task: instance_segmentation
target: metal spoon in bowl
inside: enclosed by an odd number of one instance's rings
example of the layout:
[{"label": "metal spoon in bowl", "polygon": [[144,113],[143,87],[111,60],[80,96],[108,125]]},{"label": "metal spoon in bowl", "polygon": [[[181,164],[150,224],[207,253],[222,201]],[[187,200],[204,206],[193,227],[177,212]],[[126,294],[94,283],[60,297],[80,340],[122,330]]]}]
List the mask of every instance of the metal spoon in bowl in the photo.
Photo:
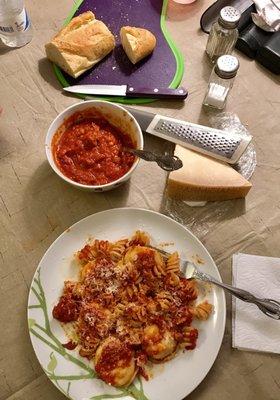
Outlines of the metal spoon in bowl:
[{"label": "metal spoon in bowl", "polygon": [[[181,259],[180,268],[181,266],[181,275],[188,279],[193,278],[207,282],[210,282],[226,290],[236,297],[243,301],[254,304],[267,316],[276,320],[280,320],[280,302],[272,299],[262,298],[258,298],[249,292],[245,290],[238,288],[232,286],[218,281],[213,277],[201,271],[191,262],[185,259]],[[158,251],[166,258],[170,256],[170,253],[152,246],[146,246]]]},{"label": "metal spoon in bowl", "polygon": [[157,154],[150,151],[135,149],[125,147],[123,151],[129,152],[147,161],[153,161],[157,163],[163,170],[168,171],[172,171],[180,169],[183,165],[182,161],[177,156],[166,154]]}]

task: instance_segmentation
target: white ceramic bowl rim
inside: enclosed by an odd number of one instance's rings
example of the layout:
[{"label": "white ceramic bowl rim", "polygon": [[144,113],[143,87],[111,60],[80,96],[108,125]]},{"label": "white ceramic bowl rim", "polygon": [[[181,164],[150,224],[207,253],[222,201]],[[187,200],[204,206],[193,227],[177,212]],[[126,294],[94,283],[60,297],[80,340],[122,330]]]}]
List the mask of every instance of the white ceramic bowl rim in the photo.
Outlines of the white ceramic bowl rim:
[{"label": "white ceramic bowl rim", "polygon": [[100,100],[89,100],[77,103],[76,103],[68,107],[61,112],[57,116],[53,121],[50,126],[47,133],[45,143],[46,155],[50,165],[52,168],[62,179],[75,186],[87,189],[92,189],[107,188],[120,182],[125,180],[128,175],[132,174],[139,162],[139,158],[138,157],[129,170],[122,176],[116,180],[113,181],[106,184],[98,185],[90,185],[82,184],[73,180],[72,180],[62,173],[55,163],[52,153],[51,144],[54,133],[52,127],[56,124],[57,120],[61,118],[66,112],[76,108],[80,105],[88,104],[90,106],[91,104],[94,109],[94,104],[101,103],[108,104],[125,112],[133,121],[139,133],[139,139],[140,144],[138,148],[143,149],[144,142],[143,137],[142,131],[137,121],[133,115],[127,110],[123,107],[118,104],[113,103],[108,101]]}]

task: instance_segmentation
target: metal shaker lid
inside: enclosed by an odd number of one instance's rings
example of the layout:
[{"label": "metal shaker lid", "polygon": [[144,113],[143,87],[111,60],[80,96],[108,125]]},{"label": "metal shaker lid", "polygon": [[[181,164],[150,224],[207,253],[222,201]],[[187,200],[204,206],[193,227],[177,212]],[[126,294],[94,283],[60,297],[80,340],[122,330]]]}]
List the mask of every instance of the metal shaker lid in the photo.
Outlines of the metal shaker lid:
[{"label": "metal shaker lid", "polygon": [[220,77],[224,79],[229,79],[235,77],[239,68],[239,63],[238,59],[234,56],[230,55],[223,55],[218,58],[216,64],[215,69],[215,73]]},{"label": "metal shaker lid", "polygon": [[228,6],[221,9],[219,17],[219,24],[225,28],[230,29],[236,28],[241,17],[241,13],[235,8],[230,6]]}]

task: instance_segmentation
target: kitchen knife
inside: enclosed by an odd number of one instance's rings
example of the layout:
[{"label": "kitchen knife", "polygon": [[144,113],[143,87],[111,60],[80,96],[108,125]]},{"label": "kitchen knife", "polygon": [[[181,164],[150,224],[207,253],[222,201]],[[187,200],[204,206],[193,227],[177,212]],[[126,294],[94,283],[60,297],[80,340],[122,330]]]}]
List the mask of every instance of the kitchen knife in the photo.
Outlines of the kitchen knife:
[{"label": "kitchen knife", "polygon": [[63,90],[73,93],[84,94],[89,95],[112,96],[123,96],[131,98],[136,97],[154,98],[156,99],[185,100],[188,94],[186,89],[182,87],[174,89],[168,88],[159,88],[155,87],[153,88],[137,87],[125,85],[90,85],[79,85],[64,87]]},{"label": "kitchen knife", "polygon": [[184,121],[127,107],[125,107],[135,118],[143,131],[167,140],[220,160],[224,161],[231,164],[235,164],[246,149],[252,138],[250,135],[242,135],[208,127],[191,123]]}]

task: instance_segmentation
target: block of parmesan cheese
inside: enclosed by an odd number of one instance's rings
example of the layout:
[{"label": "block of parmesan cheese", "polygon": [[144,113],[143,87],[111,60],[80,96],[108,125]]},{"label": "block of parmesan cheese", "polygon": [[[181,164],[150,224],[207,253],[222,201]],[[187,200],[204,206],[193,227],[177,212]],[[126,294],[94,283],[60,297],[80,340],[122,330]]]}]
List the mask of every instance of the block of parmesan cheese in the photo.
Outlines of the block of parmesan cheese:
[{"label": "block of parmesan cheese", "polygon": [[176,171],[170,173],[167,184],[167,194],[173,198],[189,201],[211,201],[226,200],[245,197],[249,191],[252,185],[242,176],[235,170],[226,163],[211,158],[180,146],[176,146],[175,153],[183,162],[183,167]]}]

